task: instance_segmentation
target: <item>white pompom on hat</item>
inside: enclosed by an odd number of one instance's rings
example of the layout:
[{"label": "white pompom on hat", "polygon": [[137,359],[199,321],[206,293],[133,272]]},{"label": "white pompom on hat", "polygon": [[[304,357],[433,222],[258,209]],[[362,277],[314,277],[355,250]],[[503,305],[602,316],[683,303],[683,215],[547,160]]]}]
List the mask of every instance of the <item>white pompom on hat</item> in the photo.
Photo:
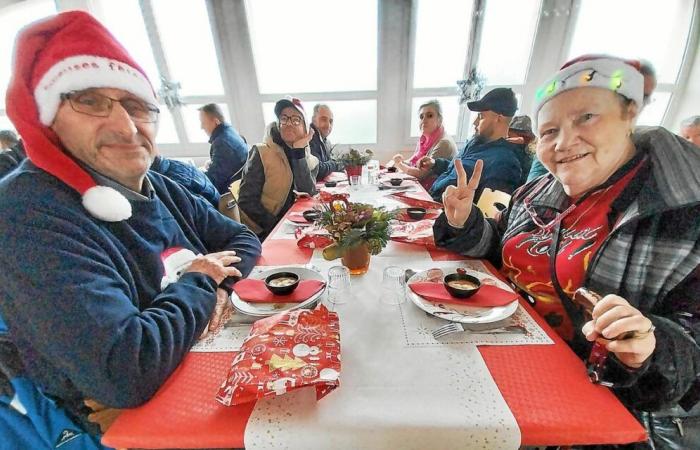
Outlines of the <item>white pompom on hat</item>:
[{"label": "white pompom on hat", "polygon": [[59,138],[50,127],[61,104],[61,94],[90,88],[112,88],[124,90],[150,103],[157,104],[154,90],[145,73],[107,29],[89,14],[81,11],[69,11],[32,23],[19,32],[14,49],[13,74],[6,95],[7,113],[22,137],[28,158],[38,167],[53,175],[82,195],[82,204],[91,215],[101,220],[115,222],[128,219],[131,215],[131,205],[123,195],[113,188],[98,185],[90,175],[72,158],[63,151]]}]

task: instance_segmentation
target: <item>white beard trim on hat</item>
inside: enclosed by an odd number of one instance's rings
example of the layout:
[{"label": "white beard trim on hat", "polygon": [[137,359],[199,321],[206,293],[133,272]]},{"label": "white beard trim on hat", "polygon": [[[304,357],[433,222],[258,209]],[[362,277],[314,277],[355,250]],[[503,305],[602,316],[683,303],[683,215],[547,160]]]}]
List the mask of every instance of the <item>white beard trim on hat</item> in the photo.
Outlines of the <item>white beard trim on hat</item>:
[{"label": "white beard trim on hat", "polygon": [[126,197],[113,188],[99,185],[90,188],[82,195],[82,203],[86,210],[93,216],[101,220],[109,222],[117,222],[129,219],[132,214],[132,208],[130,203]]},{"label": "white beard trim on hat", "polygon": [[34,96],[39,112],[39,117],[42,124],[49,127],[54,119],[61,102],[61,94],[91,88],[111,88],[124,90],[152,104],[157,104],[153,89],[149,82],[140,71],[123,62],[93,55],[77,55],[60,60],[45,73],[37,84],[34,92]]}]

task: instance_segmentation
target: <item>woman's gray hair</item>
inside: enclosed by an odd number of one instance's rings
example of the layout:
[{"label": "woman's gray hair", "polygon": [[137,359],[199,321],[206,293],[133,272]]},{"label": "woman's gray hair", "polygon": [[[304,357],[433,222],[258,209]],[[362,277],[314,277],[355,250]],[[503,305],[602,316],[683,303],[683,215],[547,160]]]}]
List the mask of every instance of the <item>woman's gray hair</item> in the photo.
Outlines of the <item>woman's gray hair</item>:
[{"label": "woman's gray hair", "polygon": [[692,127],[700,126],[700,115],[694,115],[696,116],[692,116],[685,119],[681,122],[681,128],[685,128]]},{"label": "woman's gray hair", "polygon": [[440,102],[436,99],[432,99],[420,105],[418,111],[425,107],[430,107],[434,109],[437,113],[438,117],[442,118],[443,117],[442,112],[442,110]]}]

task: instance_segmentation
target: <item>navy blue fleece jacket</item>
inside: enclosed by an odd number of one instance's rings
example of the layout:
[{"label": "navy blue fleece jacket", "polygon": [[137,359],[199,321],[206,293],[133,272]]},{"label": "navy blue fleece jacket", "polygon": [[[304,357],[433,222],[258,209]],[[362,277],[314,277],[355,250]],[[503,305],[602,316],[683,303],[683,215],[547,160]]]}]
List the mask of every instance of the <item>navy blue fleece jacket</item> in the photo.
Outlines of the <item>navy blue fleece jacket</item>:
[{"label": "navy blue fleece jacket", "polygon": [[224,250],[235,250],[243,260],[235,266],[245,275],[251,271],[261,251],[260,241],[247,228],[221,215],[202,199],[188,193],[173,181],[154,172],[147,173],[153,189],[143,201],[130,200],[133,210],[132,217],[126,221],[109,223],[91,216],[83,209],[80,194],[26,160],[18,169],[0,182],[0,313],[9,326],[10,337],[17,347],[29,376],[74,415],[80,417],[82,399],[90,398],[110,407],[134,407],[149,399],[177,366],[207,325],[216,301],[216,284],[209,276],[199,273],[186,273],[162,290],[161,285],[165,270],[163,261],[168,249],[181,248],[204,254]]}]

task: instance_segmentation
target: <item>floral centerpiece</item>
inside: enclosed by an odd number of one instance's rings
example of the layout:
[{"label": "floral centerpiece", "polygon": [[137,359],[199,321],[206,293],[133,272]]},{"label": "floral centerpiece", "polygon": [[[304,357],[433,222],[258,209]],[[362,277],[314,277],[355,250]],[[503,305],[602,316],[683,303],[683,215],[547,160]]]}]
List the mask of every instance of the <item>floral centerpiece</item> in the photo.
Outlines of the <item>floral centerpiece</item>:
[{"label": "floral centerpiece", "polygon": [[343,164],[348,177],[352,176],[361,175],[362,167],[372,159],[374,153],[369,149],[365,149],[363,153],[350,147],[349,151],[339,155],[336,160]]},{"label": "floral centerpiece", "polygon": [[334,243],[324,249],[323,254],[325,258],[330,260],[341,257],[343,264],[349,269],[351,274],[356,275],[366,273],[369,267],[370,256],[379,254],[386,245],[389,238],[389,220],[393,218],[393,213],[387,211],[382,207],[376,208],[368,204],[352,203],[341,197],[324,205],[319,223],[330,235]]}]

